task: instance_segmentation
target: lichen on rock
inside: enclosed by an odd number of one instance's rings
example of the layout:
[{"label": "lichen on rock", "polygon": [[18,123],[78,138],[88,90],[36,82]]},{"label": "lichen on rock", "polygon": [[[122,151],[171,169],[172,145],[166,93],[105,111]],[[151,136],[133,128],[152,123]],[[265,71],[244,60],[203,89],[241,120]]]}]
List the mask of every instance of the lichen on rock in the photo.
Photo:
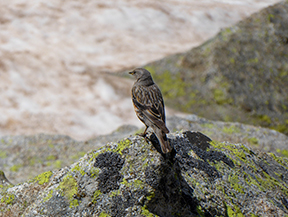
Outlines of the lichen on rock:
[{"label": "lichen on rock", "polygon": [[288,194],[288,159],[252,150],[243,144],[222,143],[213,141],[202,133],[187,131],[182,133],[172,133],[168,135],[169,141],[173,145],[175,152],[169,156],[161,154],[158,142],[154,134],[149,134],[147,141],[138,136],[132,136],[117,142],[112,142],[98,149],[89,152],[77,162],[58,171],[44,173],[31,181],[14,186],[5,186],[0,195],[1,215],[48,216],[170,216],[253,216],[283,216],[288,214],[287,198]]},{"label": "lichen on rock", "polygon": [[281,1],[254,14],[235,25],[224,29],[201,45],[186,52],[172,55],[146,65],[147,69],[151,71],[156,82],[161,88],[166,104],[175,109],[194,114],[213,120],[239,122],[271,128],[288,135],[288,100],[287,95],[288,89],[288,33],[287,29],[288,23],[288,1]]}]

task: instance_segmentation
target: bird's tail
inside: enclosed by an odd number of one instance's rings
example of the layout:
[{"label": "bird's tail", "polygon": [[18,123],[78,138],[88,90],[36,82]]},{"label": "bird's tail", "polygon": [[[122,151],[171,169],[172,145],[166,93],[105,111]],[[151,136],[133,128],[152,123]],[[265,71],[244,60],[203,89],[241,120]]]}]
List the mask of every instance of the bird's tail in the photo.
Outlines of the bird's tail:
[{"label": "bird's tail", "polygon": [[160,130],[156,130],[155,135],[156,133],[156,136],[158,139],[159,140],[162,151],[164,154],[168,153],[172,151],[172,148],[168,140],[166,135],[163,131],[159,129]]}]

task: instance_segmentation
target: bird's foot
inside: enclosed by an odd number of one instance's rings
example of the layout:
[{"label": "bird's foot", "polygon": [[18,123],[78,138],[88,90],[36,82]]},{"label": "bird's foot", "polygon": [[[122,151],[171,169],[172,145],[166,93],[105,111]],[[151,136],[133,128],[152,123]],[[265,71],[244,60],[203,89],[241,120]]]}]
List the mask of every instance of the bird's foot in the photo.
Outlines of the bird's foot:
[{"label": "bird's foot", "polygon": [[136,135],[146,138],[147,133],[139,133],[141,134],[136,134]]},{"label": "bird's foot", "polygon": [[145,142],[148,143],[147,133],[145,132],[146,133],[136,134],[137,135],[144,138]]}]

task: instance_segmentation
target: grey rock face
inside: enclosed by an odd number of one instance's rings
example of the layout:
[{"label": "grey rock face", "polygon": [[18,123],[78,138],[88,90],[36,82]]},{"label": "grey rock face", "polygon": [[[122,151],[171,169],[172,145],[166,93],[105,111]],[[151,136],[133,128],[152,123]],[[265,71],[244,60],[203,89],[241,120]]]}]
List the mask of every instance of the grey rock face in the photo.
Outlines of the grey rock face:
[{"label": "grey rock face", "polygon": [[129,135],[138,129],[135,126],[125,125],[116,130],[116,131],[108,135],[98,136],[97,138],[86,141],[76,141],[68,136],[60,135],[52,135],[40,134],[28,136],[20,135],[22,136],[5,136],[0,139],[0,169],[4,171],[8,179],[14,184],[26,181],[46,171],[59,169],[66,166],[70,165],[75,162],[80,158],[85,155],[86,152],[104,145],[108,142],[116,141]]},{"label": "grey rock face", "polygon": [[203,133],[210,137],[214,141],[224,141],[232,143],[241,143],[246,144],[254,150],[259,150],[267,152],[271,152],[276,154],[282,156],[288,157],[287,146],[288,148],[288,137],[285,135],[276,131],[265,128],[248,125],[239,123],[229,122],[213,121],[202,118],[195,115],[185,115],[184,117],[180,117],[174,116],[168,118],[167,121],[168,128],[174,131],[198,131]]},{"label": "grey rock face", "polygon": [[142,138],[137,136],[131,136],[116,143],[112,142],[103,147],[89,152],[77,162],[58,171],[46,172],[27,182],[14,186],[1,186],[0,202],[1,216],[52,216],[182,216],[215,216],[238,215],[251,216],[252,214],[260,216],[283,216],[288,214],[287,198],[288,192],[288,160],[271,154],[254,151],[241,144],[221,143],[213,142],[210,138],[199,132],[187,131],[183,133],[173,133],[168,135],[169,139],[175,150],[173,155],[167,156],[159,153],[160,148],[159,143],[154,134],[149,134],[148,143]]},{"label": "grey rock face", "polygon": [[152,74],[154,79],[161,89],[166,105],[189,113],[193,113],[212,120],[239,122],[273,128],[288,135],[288,100],[287,96],[288,88],[288,1],[282,1],[276,5],[266,8],[233,26],[222,30],[216,36],[200,46],[185,53],[170,56],[145,66]]},{"label": "grey rock face", "polygon": [[[143,129],[139,129],[135,127],[126,125],[121,127],[116,131],[111,134],[103,136],[99,136],[87,141],[76,141],[67,136],[59,135],[49,135],[41,134],[30,136],[8,136],[0,138],[0,169],[4,171],[6,176],[11,183],[17,184],[28,180],[46,171],[53,171],[70,165],[77,161],[89,151],[107,144],[107,142],[116,142],[121,139],[139,132],[143,132]],[[193,115],[186,115],[182,117],[171,116],[167,118],[167,125],[171,132],[196,131],[202,132],[216,142],[225,141],[234,144],[240,143],[245,144],[255,150],[270,152],[280,156],[287,156],[288,137],[274,130],[247,125],[239,123],[232,123],[216,121],[212,121]]]}]

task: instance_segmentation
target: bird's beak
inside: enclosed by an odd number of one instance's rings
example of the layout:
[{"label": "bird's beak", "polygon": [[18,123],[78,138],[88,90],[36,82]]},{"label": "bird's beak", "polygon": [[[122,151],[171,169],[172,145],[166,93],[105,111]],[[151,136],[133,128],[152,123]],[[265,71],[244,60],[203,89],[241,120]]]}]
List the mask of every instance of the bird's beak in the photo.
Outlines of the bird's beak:
[{"label": "bird's beak", "polygon": [[136,72],[133,71],[129,72],[129,74],[134,75],[135,73]]}]

